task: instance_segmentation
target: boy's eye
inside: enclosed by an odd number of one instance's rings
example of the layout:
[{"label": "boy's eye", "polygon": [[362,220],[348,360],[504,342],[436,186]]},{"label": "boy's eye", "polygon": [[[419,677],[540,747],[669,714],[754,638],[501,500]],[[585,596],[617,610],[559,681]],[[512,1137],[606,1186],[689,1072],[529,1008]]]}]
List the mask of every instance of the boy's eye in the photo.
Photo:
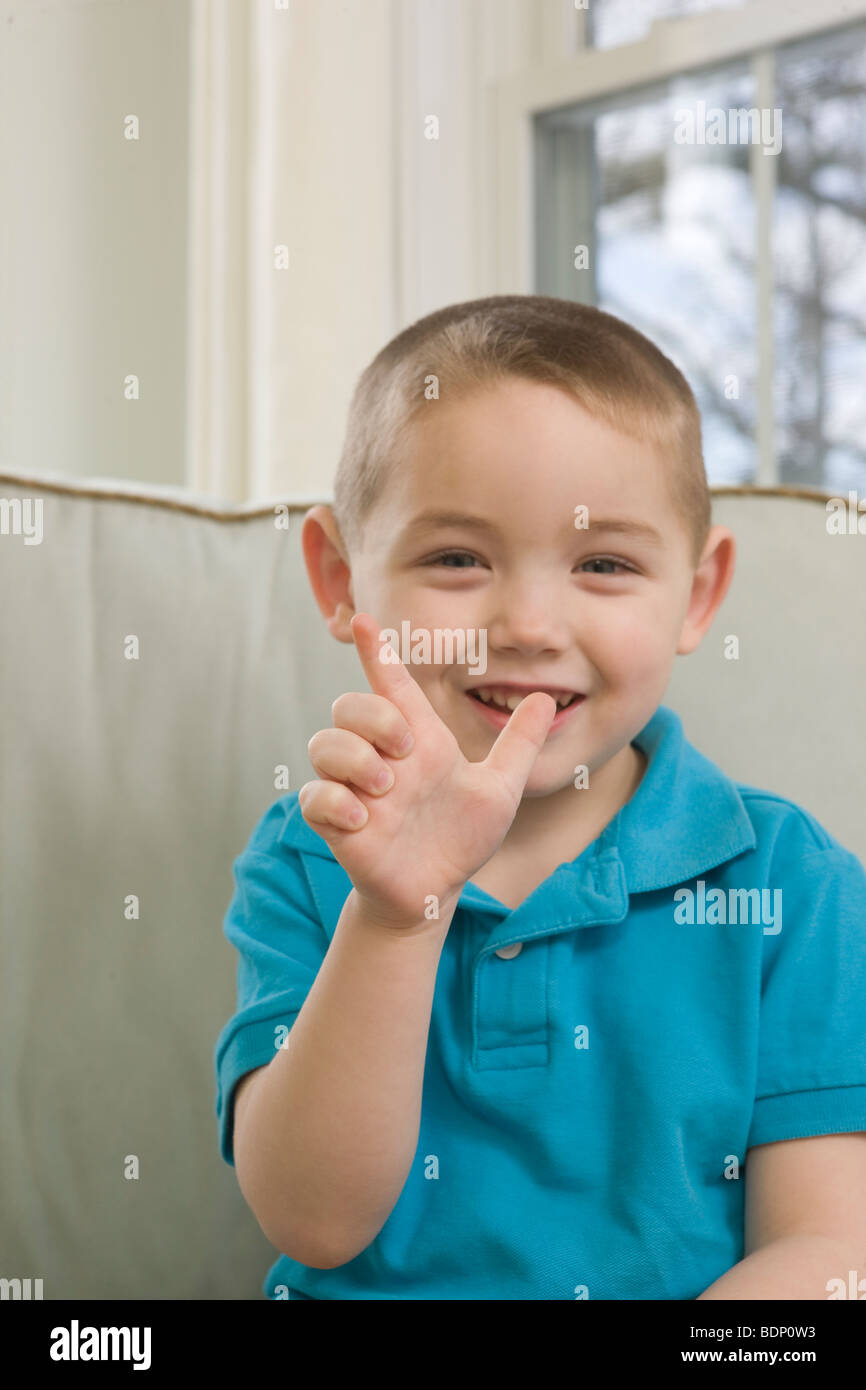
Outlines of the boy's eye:
[{"label": "boy's eye", "polygon": [[[431,565],[438,564],[442,564],[447,560],[455,557],[458,559],[464,559],[474,563],[476,558],[467,552],[452,550],[443,552],[430,558],[426,563]],[[455,567],[462,568],[466,566],[459,565]]]},{"label": "boy's eye", "polygon": [[581,568],[586,565],[594,565],[609,566],[613,568],[591,571],[598,574],[609,574],[618,569],[624,572],[633,572],[632,567],[621,561],[608,557],[594,557],[581,563]]}]

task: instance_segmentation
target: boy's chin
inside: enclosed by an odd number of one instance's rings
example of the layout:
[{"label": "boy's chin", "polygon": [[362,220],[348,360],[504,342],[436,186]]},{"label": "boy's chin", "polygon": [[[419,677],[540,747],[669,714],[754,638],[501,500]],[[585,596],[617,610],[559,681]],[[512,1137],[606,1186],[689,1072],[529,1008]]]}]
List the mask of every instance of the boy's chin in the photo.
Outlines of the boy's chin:
[{"label": "boy's chin", "polygon": [[543,797],[552,795],[574,787],[574,781],[569,768],[564,777],[561,769],[552,767],[549,771],[539,766],[545,755],[543,749],[527,780],[521,798]]}]

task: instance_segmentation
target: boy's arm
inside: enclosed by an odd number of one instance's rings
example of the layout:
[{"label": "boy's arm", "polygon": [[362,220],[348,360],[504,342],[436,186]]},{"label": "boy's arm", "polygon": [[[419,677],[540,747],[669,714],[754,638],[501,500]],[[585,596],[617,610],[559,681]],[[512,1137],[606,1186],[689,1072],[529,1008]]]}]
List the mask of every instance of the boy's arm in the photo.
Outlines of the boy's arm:
[{"label": "boy's arm", "polygon": [[286,1046],[265,1066],[243,1078],[243,1103],[235,1103],[233,1147],[238,1185],[266,1236],[288,1257],[316,1268],[331,1268],[355,1258],[376,1237],[395,1206],[406,1181],[418,1143],[427,1041],[439,960],[456,903],[422,929],[395,929],[372,920],[351,892],[322,965],[289,1034]]},{"label": "boy's arm", "polygon": [[[849,1290],[866,1280],[866,1133],[860,1132],[793,1139],[750,1147],[745,1170],[746,1191],[745,1258],[700,1294],[701,1299],[737,1300],[762,1299],[803,1300],[853,1296]],[[855,1298],[866,1296],[865,1283]]]},{"label": "boy's arm", "polygon": [[234,1095],[233,1122],[233,1133],[236,1137],[242,1125],[244,1116],[255,1079],[265,1070],[263,1065],[245,1074],[236,1085]]}]

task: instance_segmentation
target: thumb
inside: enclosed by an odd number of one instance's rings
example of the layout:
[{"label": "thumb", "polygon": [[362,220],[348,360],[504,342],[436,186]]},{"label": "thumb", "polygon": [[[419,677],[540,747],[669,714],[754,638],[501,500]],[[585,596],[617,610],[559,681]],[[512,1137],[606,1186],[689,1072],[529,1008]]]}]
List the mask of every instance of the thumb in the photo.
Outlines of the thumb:
[{"label": "thumb", "polygon": [[521,795],[538,754],[543,746],[557,710],[556,700],[542,692],[533,692],[516,707],[508,723],[502,730],[482,765],[501,775],[516,798]]}]

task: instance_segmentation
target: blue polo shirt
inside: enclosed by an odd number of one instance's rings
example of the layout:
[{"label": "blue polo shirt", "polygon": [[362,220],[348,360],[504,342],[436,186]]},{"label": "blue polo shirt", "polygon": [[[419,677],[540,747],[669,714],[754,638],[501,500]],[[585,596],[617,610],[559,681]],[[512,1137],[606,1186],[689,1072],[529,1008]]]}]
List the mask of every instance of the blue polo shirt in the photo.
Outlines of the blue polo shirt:
[{"label": "blue polo shirt", "polygon": [[[804,810],[783,797],[733,782],[684,739],[680,718],[662,705],[635,741],[649,759],[640,787],[596,840],[571,862],[564,862],[513,911],[469,882],[461,895],[439,961],[427,1048],[419,1143],[404,1189],[383,1228],[367,1249],[344,1266],[320,1271],[280,1255],[262,1285],[269,1298],[459,1300],[691,1300],[744,1257],[744,1190],[748,1148],[783,1139],[866,1130],[866,881],[862,864]],[[234,866],[236,888],[223,929],[239,954],[237,1009],[216,1043],[217,1113],[221,1156],[232,1165],[233,1087],[246,1072],[269,1061],[300,1010],[328,947],[352,883],[321,837],[306,825],[293,792],[269,808]]]}]

